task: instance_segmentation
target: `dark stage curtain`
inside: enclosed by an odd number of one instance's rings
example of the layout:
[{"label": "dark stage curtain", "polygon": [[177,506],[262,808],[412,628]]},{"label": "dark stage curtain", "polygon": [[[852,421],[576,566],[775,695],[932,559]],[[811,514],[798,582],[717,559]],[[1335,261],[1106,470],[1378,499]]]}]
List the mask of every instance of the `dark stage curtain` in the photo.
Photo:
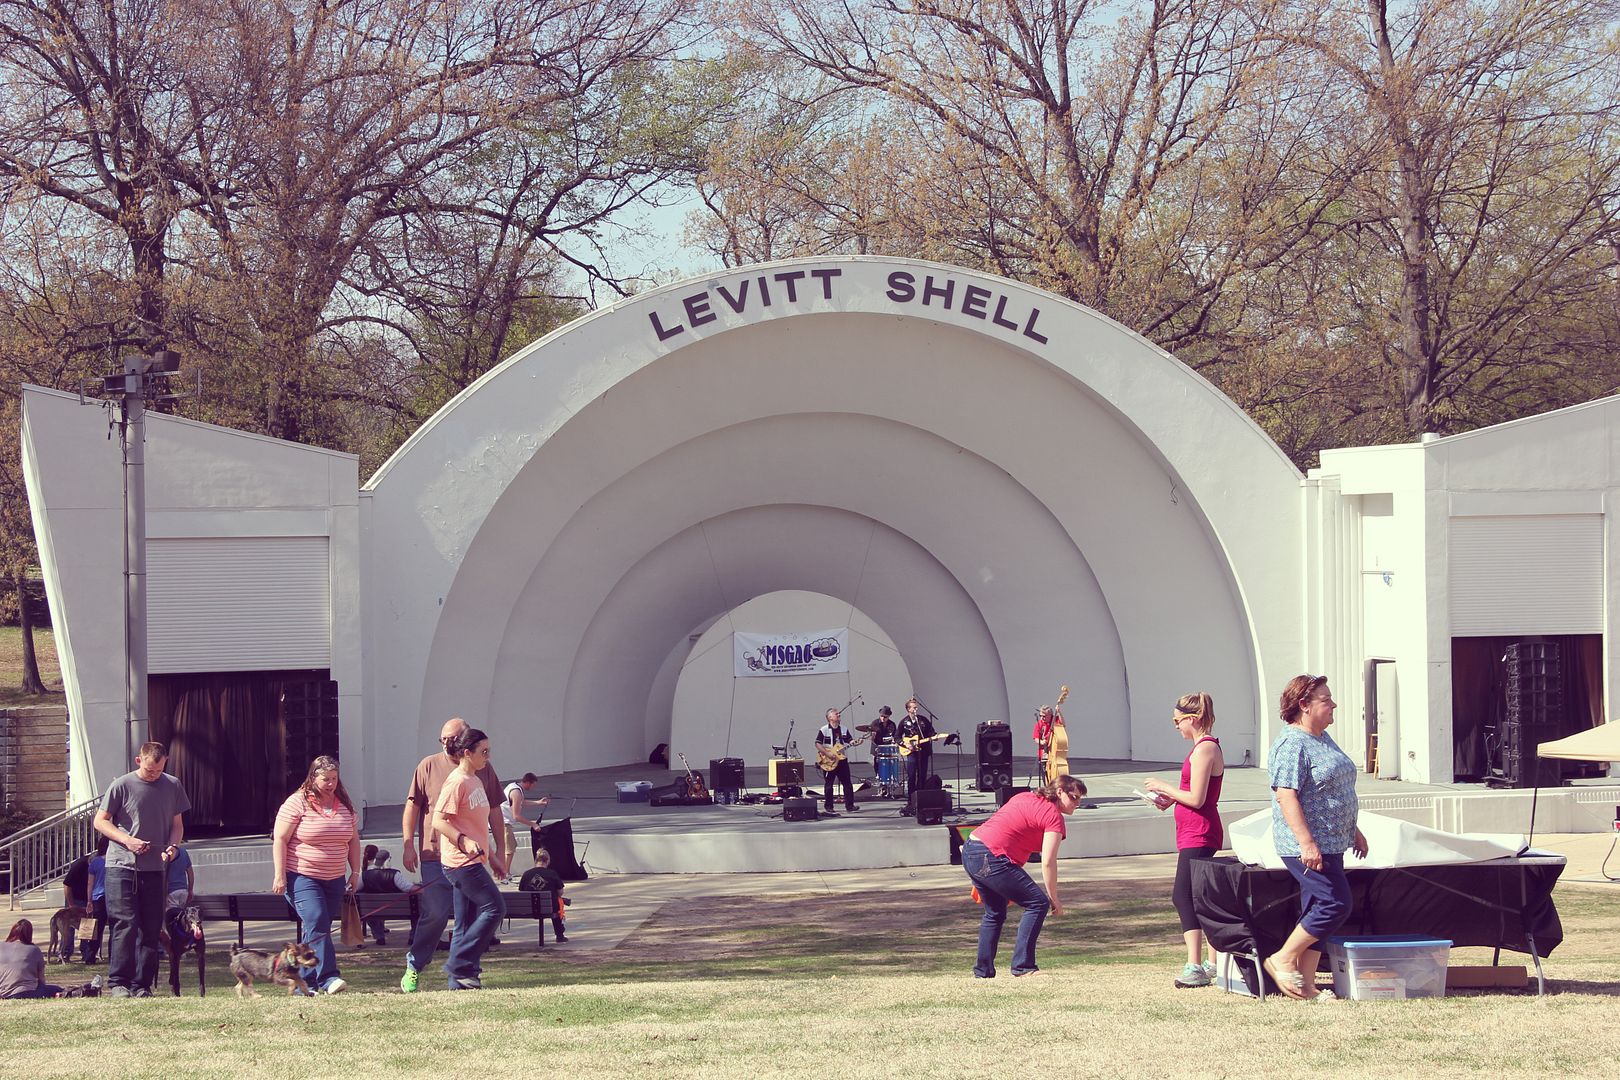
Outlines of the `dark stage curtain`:
[{"label": "dark stage curtain", "polygon": [[[187,814],[187,831],[206,833],[265,833],[271,830],[276,810],[289,791],[285,725],[281,701],[286,685],[311,681],[311,672],[243,672],[152,676],[149,683],[151,737],[167,744],[170,755],[169,771],[184,784],[193,807]],[[308,761],[293,763],[300,780]]]},{"label": "dark stage curtain", "polygon": [[[1500,732],[1506,713],[1506,666],[1503,657],[1509,645],[1522,637],[1495,636],[1452,638],[1454,773],[1458,779],[1482,779],[1489,773],[1489,755],[1485,737],[1486,728]],[[1564,705],[1548,739],[1568,736],[1604,722],[1602,683],[1602,635],[1559,635],[1546,638],[1560,645]],[[1564,777],[1602,775],[1603,766],[1578,763],[1561,763]]]}]

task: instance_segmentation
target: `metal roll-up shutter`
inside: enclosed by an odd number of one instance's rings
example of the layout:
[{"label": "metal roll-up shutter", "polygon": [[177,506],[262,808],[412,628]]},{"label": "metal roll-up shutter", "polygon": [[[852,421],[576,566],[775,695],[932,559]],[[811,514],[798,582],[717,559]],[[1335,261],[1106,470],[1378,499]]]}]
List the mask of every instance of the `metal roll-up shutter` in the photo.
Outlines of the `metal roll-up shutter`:
[{"label": "metal roll-up shutter", "polygon": [[226,537],[152,539],[148,543],[148,603],[149,669],[153,674],[315,668],[330,667],[331,647],[328,537],[322,536]]},{"label": "metal roll-up shutter", "polygon": [[1602,633],[1603,612],[1603,519],[1601,515],[1556,515],[1455,517],[1450,520],[1449,569],[1449,607],[1452,636],[1471,636]]}]

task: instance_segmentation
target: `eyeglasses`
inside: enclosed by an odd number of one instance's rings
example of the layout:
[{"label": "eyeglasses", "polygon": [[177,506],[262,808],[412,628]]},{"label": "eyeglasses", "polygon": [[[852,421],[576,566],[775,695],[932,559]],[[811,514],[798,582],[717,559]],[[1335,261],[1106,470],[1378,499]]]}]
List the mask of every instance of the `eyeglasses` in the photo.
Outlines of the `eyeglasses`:
[{"label": "eyeglasses", "polygon": [[1187,713],[1175,713],[1172,719],[1172,726],[1177,729],[1183,720],[1196,719],[1197,714]]}]

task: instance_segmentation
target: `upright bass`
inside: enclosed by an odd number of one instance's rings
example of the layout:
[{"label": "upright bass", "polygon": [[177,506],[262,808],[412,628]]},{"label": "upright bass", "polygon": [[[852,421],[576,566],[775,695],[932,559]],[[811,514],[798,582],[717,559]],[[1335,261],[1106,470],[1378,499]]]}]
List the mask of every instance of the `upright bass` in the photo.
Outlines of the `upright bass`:
[{"label": "upright bass", "polygon": [[1043,747],[1045,766],[1044,782],[1049,784],[1054,782],[1058,776],[1068,774],[1069,766],[1066,755],[1069,748],[1069,739],[1064,721],[1060,710],[1069,693],[1068,685],[1063,685],[1053,707],[1052,725]]}]

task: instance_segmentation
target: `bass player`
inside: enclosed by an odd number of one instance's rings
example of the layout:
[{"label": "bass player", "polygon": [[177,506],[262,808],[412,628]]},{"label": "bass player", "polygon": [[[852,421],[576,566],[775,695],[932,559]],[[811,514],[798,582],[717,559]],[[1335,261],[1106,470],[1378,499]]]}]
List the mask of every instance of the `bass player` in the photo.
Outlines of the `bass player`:
[{"label": "bass player", "polygon": [[833,813],[833,793],[835,779],[842,784],[846,812],[857,812],[849,763],[846,754],[846,748],[855,741],[853,735],[841,727],[840,711],[830,707],[825,714],[826,723],[819,729],[815,740],[818,750],[818,757],[825,758],[829,755],[836,756],[837,765],[830,770],[824,770],[824,810],[828,813]]}]

